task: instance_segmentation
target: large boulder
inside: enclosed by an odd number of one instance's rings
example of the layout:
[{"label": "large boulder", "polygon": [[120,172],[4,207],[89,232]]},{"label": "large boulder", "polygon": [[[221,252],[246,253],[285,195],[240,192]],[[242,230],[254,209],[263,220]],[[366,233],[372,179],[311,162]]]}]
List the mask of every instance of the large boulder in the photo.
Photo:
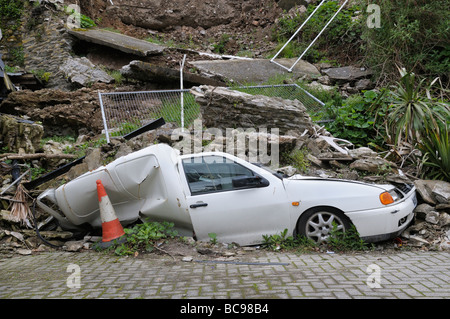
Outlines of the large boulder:
[{"label": "large boulder", "polygon": [[71,58],[67,59],[60,69],[65,75],[70,82],[83,87],[89,86],[96,82],[109,83],[113,83],[114,79],[104,71],[94,65],[91,61],[84,57],[80,58]]},{"label": "large boulder", "polygon": [[196,103],[200,104],[203,123],[204,127],[217,128],[225,132],[227,128],[240,128],[244,129],[248,128],[259,129],[263,128],[269,131],[273,129],[278,129],[280,135],[301,135],[305,130],[312,131],[315,126],[310,118],[304,105],[297,100],[290,100],[274,97],[269,97],[261,95],[253,95],[232,90],[222,87],[201,86],[192,89],[191,91],[195,96]]}]

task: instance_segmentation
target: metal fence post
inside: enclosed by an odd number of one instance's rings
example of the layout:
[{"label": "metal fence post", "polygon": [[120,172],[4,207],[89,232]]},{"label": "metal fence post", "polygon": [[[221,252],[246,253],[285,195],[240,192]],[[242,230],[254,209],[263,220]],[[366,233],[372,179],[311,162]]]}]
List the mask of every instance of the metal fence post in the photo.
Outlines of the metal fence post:
[{"label": "metal fence post", "polygon": [[184,105],[183,86],[183,70],[185,62],[186,56],[186,54],[184,54],[180,69],[180,80],[181,96],[180,94],[181,100],[181,129],[184,130]]},{"label": "metal fence post", "polygon": [[100,90],[98,93],[101,110],[102,117],[104,126],[106,139],[107,143],[111,142],[110,141],[109,137],[108,126],[107,124],[105,112],[101,95],[101,94]]}]

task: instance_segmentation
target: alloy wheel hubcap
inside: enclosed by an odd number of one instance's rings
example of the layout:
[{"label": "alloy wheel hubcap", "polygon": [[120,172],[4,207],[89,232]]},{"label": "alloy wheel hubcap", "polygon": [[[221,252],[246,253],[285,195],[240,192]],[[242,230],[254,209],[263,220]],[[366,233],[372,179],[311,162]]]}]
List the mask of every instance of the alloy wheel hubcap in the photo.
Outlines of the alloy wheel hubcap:
[{"label": "alloy wheel hubcap", "polygon": [[332,213],[326,212],[317,212],[309,218],[306,224],[306,233],[307,237],[313,240],[319,244],[328,240],[331,231],[335,225],[337,230],[345,230],[344,225],[341,219]]}]

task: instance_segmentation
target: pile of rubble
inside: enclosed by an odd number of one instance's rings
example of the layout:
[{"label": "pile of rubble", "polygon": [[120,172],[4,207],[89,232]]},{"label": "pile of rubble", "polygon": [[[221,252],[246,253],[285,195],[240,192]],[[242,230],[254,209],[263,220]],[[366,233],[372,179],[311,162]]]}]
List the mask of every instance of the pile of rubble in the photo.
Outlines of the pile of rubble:
[{"label": "pile of rubble", "polygon": [[[431,181],[417,180],[406,174],[394,163],[367,147],[355,148],[351,142],[333,137],[329,132],[311,122],[307,115],[301,117],[301,121],[288,123],[278,138],[280,153],[289,154],[302,150],[308,162],[307,170],[301,172],[293,166],[277,168],[287,175],[302,173],[325,178],[336,178],[384,183],[399,183],[416,184],[419,203],[415,211],[416,220],[395,243],[427,250],[450,250],[450,183],[439,181]],[[89,248],[93,241],[98,240],[97,233],[77,233],[62,231],[52,219],[31,207],[28,224],[15,220],[11,216],[10,206],[17,192],[17,187],[6,188],[16,179],[12,177],[12,168],[5,164],[1,175],[3,182],[1,202],[3,206],[0,216],[0,256],[4,253],[9,255],[15,252],[25,254],[57,247],[72,251],[76,251]],[[113,138],[109,144],[88,148],[82,161],[60,176],[40,186],[41,190],[60,185],[75,178],[108,162],[155,143],[166,143],[176,148],[181,139],[186,138],[175,125],[169,123],[131,139]],[[296,102],[287,103],[288,109],[282,110],[280,99],[270,100],[269,98],[236,93],[232,91],[216,89],[213,93],[222,95],[211,99],[209,95],[197,97],[203,109],[201,114],[206,115],[215,112],[206,112],[204,108],[212,108],[217,112],[227,108],[225,104],[230,103],[236,116],[232,123],[253,128],[255,123],[246,121],[256,117],[246,113],[246,109],[254,112],[255,107],[246,107],[253,104],[264,104],[262,111],[269,115],[273,113],[269,106],[273,104],[275,112],[298,113],[304,112],[303,107],[293,111]],[[62,142],[49,141],[42,147],[44,154],[56,156],[57,161],[52,165],[59,166],[62,160],[68,162],[73,159],[62,159],[68,145]],[[88,134],[79,136],[71,148],[85,148],[92,136]],[[207,126],[216,125],[220,127],[227,127],[226,117],[216,116],[204,119],[212,122]],[[211,144],[204,144],[202,139],[200,144],[203,150],[211,150]],[[277,126],[278,122],[269,120],[262,124]],[[226,143],[225,139],[214,138],[214,143]],[[267,138],[267,133],[257,133],[257,138]],[[189,131],[183,134],[193,135],[197,132]],[[40,162],[36,159],[33,165],[38,166]],[[39,234],[35,230],[35,218]],[[44,245],[40,235],[46,241]]]},{"label": "pile of rubble", "polygon": [[414,183],[417,190],[417,194],[420,196],[421,202],[415,209],[415,214],[416,218],[415,223],[403,232],[402,236],[407,239],[409,245],[416,247],[420,247],[425,250],[450,250],[450,183],[442,181],[426,180],[418,180]]}]

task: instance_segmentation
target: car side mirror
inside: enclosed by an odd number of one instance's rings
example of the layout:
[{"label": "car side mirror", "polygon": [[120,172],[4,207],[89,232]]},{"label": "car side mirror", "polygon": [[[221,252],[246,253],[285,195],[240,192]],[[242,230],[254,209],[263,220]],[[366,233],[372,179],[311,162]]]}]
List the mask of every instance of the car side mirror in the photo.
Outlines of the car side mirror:
[{"label": "car side mirror", "polygon": [[232,183],[234,188],[242,188],[261,187],[265,187],[270,185],[268,184],[270,184],[268,180],[259,176],[238,176],[240,177],[235,177],[232,179]]}]

